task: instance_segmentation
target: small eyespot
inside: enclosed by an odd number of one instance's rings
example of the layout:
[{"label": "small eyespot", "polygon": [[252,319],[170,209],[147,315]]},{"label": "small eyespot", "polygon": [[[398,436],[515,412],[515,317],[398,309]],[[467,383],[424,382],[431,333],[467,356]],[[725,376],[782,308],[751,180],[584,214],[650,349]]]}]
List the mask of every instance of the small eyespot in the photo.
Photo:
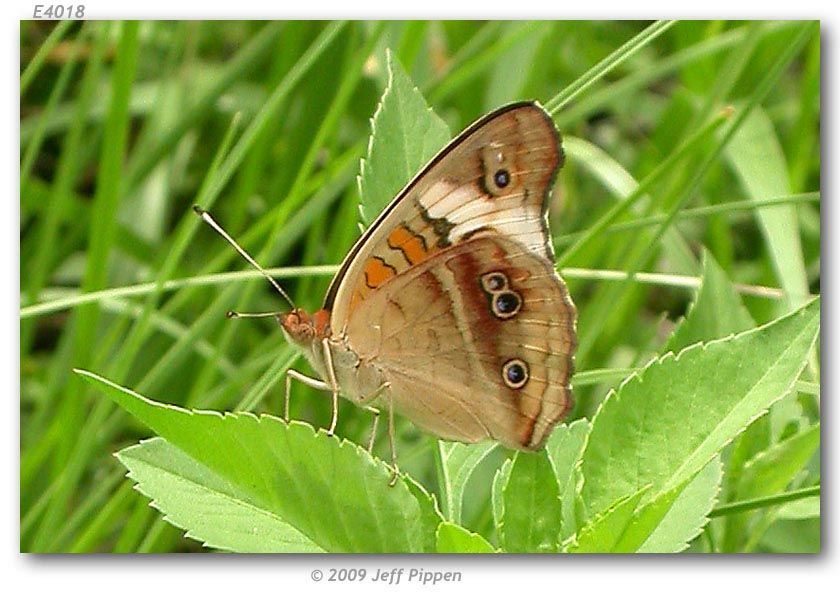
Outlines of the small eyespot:
[{"label": "small eyespot", "polygon": [[494,311],[497,316],[504,318],[508,318],[514,316],[519,310],[521,306],[521,298],[517,293],[508,291],[497,295],[494,300]]},{"label": "small eyespot", "polygon": [[505,188],[510,182],[510,175],[508,171],[504,169],[499,169],[494,175],[494,181],[497,187],[501,188]]},{"label": "small eyespot", "polygon": [[504,273],[498,272],[492,272],[482,276],[481,283],[484,290],[491,293],[501,291],[507,288],[508,283],[507,278]]},{"label": "small eyespot", "polygon": [[526,363],[520,359],[510,359],[502,366],[502,374],[505,384],[512,389],[520,389],[527,383],[529,376],[528,367]]}]

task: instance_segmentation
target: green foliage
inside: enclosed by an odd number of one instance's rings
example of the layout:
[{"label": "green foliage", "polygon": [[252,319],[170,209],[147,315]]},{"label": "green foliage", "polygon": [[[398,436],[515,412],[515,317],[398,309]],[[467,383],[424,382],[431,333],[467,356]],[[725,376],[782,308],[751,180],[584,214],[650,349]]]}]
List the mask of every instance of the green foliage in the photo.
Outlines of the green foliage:
[{"label": "green foliage", "polygon": [[374,219],[428,160],[432,158],[452,137],[448,127],[431,109],[417,88],[391,53],[387,51],[388,82],[371,123],[371,134],[366,157],[361,164],[361,173],[358,180],[361,199],[360,211],[365,225],[369,225]]},{"label": "green foliage", "polygon": [[650,485],[649,497],[665,493],[694,475],[711,460],[741,431],[791,389],[803,368],[819,328],[819,303],[813,300],[808,306],[772,323],[736,336],[685,349],[678,355],[668,354],[652,362],[607,397],[592,422],[592,428],[582,458],[583,486],[581,492],[587,505],[597,513],[644,485]]},{"label": "green foliage", "polygon": [[517,453],[513,461],[510,473],[503,489],[504,515],[499,532],[503,549],[508,552],[522,553],[529,552],[551,552],[556,550],[561,520],[561,504],[558,481],[546,451],[535,453]]},{"label": "green foliage", "polygon": [[[236,522],[242,525],[259,513],[258,525],[272,517],[274,524],[261,537],[269,538],[265,545],[275,551],[384,552],[427,552],[433,550],[438,519],[432,500],[404,477],[394,488],[388,485],[391,475],[387,467],[354,445],[319,433],[306,423],[285,423],[271,416],[257,418],[248,413],[222,415],[209,411],[193,412],[154,403],[89,373],[79,373],[168,441],[154,440],[150,450],[138,445],[118,455],[145,493],[151,496],[164,512],[171,504],[180,522],[196,536],[201,528],[220,540],[232,512],[229,506],[205,514],[185,512],[185,506],[202,504],[206,489],[211,497],[226,496],[227,505],[239,505]],[[228,540],[225,548],[243,552],[254,547],[253,541],[240,535]],[[171,461],[165,457],[174,445],[179,450]],[[173,483],[166,488],[164,475]]]},{"label": "green foliage", "polygon": [[[242,552],[814,552],[820,549],[819,301],[820,281],[820,38],[814,23],[451,22],[97,23],[23,22],[21,29],[21,550],[43,552],[224,550]],[[343,401],[336,438],[324,435],[331,404],[322,392],[293,387],[291,424],[280,421],[285,369],[307,369],[269,320],[225,320],[225,310],[278,311],[278,298],[189,209],[196,201],[211,210],[237,240],[275,273],[300,306],[317,309],[328,279],[358,234],[359,211],[366,226],[449,137],[488,110],[509,100],[540,99],[562,131],[567,156],[549,211],[559,263],[580,312],[574,415],[557,428],[540,454],[512,453],[490,442],[468,445],[431,439],[400,418],[395,427],[401,476],[391,488],[386,435],[367,453],[370,415]]]},{"label": "green foliage", "polygon": [[667,342],[665,349],[676,352],[693,344],[704,340],[721,338],[754,327],[755,323],[741,301],[740,297],[722,269],[711,254],[704,252],[702,282],[695,301],[690,307],[685,320],[681,322]]},{"label": "green foliage", "polygon": [[493,553],[495,550],[492,545],[479,534],[471,532],[456,524],[447,522],[442,522],[439,526],[437,532],[437,541],[436,552],[441,553],[466,553],[470,554],[483,553]]}]

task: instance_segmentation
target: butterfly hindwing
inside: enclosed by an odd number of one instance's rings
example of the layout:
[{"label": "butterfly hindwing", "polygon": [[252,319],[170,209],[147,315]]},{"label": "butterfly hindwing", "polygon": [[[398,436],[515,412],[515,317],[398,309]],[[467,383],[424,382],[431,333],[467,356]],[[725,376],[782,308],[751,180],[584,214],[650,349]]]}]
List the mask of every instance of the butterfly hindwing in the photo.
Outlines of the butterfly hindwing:
[{"label": "butterfly hindwing", "polygon": [[575,309],[564,285],[555,272],[552,263],[510,238],[481,232],[472,238],[447,248],[375,289],[364,303],[364,310],[351,314],[346,333],[360,359],[378,368],[390,384],[389,395],[397,412],[440,437],[469,442],[491,437],[510,447],[532,450],[541,447],[554,425],[572,406],[569,386],[575,342]]}]

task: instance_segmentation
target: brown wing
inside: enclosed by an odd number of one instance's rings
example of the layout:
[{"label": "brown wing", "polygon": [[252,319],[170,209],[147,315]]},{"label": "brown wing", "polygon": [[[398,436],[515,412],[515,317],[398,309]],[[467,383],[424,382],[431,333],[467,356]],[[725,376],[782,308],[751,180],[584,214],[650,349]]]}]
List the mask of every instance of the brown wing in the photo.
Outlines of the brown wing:
[{"label": "brown wing", "polygon": [[443,438],[471,442],[490,437],[511,448],[531,450],[541,448],[554,426],[571,408],[570,380],[576,343],[575,308],[552,263],[526,249],[521,243],[498,235],[480,233],[472,239],[450,247],[382,284],[367,297],[363,310],[351,315],[347,329],[348,342],[361,359],[382,370],[395,409],[419,426]]},{"label": "brown wing", "polygon": [[381,285],[412,267],[480,233],[497,233],[514,240],[531,252],[553,263],[553,252],[550,244],[545,216],[549,192],[562,161],[560,138],[550,117],[538,104],[530,102],[510,105],[485,116],[468,128],[437,155],[406,187],[380,216],[352,249],[329,288],[324,307],[331,311],[331,327],[334,332],[343,332],[351,314]]}]

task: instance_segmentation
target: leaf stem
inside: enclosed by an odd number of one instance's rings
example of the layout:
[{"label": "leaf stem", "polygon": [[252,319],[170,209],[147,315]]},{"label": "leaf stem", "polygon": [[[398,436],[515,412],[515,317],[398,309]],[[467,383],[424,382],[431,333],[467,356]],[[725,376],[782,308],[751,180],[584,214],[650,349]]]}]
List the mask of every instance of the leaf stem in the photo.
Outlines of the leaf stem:
[{"label": "leaf stem", "polygon": [[790,502],[798,499],[820,495],[821,485],[816,485],[792,491],[774,495],[761,497],[724,504],[711,511],[708,516],[712,518],[743,512]]},{"label": "leaf stem", "polygon": [[552,116],[564,108],[587,89],[619,65],[631,57],[639,50],[674,25],[677,21],[665,21],[661,20],[654,23],[638,34],[587,71],[571,84],[546,103],[546,108]]},{"label": "leaf stem", "polygon": [[[53,288],[40,296],[49,300],[21,308],[20,319],[22,320],[57,312],[78,306],[110,299],[133,297],[153,293],[156,289],[157,281],[101,290],[85,294],[71,295],[76,288]],[[630,278],[639,283],[696,289],[700,287],[701,281],[700,277],[664,273],[638,272],[634,274],[617,270],[604,270],[569,267],[561,270],[561,274],[568,279],[621,281]],[[162,283],[162,291],[177,290],[183,288],[215,285],[262,278],[261,273],[248,270],[205,275],[169,280]],[[318,266],[282,267],[265,270],[274,278],[291,278],[335,275],[338,269],[338,265],[320,265]],[[778,288],[744,284],[735,284],[736,289],[744,295],[777,299],[784,298],[784,291]]]}]

